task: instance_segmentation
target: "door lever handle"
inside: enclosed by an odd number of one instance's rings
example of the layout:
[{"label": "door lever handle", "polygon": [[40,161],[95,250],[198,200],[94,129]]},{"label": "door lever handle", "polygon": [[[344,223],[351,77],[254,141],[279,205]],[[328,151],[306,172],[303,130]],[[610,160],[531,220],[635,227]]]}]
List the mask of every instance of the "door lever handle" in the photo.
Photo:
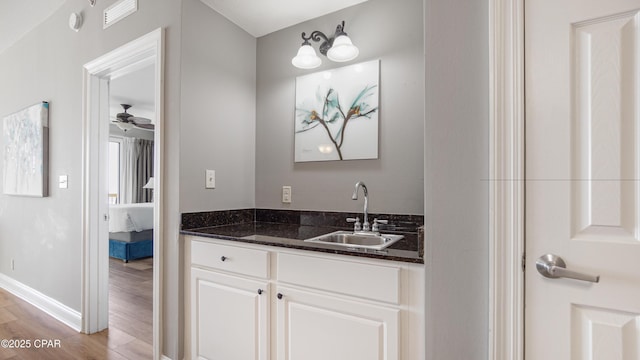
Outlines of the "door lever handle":
[{"label": "door lever handle", "polygon": [[545,254],[536,260],[536,268],[540,274],[548,278],[566,278],[597,283],[599,282],[600,275],[590,275],[566,269],[566,264],[562,258],[556,255],[550,254]]}]

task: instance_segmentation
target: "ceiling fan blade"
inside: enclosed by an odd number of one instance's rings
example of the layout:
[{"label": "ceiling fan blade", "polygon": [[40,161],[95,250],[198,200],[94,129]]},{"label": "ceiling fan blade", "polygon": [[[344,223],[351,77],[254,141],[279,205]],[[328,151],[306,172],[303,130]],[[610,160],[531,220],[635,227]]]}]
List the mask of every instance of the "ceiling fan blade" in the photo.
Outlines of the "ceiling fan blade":
[{"label": "ceiling fan blade", "polygon": [[132,121],[137,124],[150,124],[151,122],[151,120],[147,118],[133,116],[127,119],[130,121]]},{"label": "ceiling fan blade", "polygon": [[137,123],[134,125],[138,128],[146,130],[150,130],[153,131],[155,128],[156,127],[152,124],[145,124]]}]

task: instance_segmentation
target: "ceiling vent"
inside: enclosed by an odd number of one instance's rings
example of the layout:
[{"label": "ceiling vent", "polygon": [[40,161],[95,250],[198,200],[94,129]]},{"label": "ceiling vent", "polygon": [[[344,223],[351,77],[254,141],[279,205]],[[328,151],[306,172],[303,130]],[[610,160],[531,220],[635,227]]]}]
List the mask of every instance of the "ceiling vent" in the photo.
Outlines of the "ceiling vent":
[{"label": "ceiling vent", "polygon": [[119,21],[138,10],[138,5],[137,0],[120,0],[110,6],[104,10],[103,23],[103,30],[110,26]]}]

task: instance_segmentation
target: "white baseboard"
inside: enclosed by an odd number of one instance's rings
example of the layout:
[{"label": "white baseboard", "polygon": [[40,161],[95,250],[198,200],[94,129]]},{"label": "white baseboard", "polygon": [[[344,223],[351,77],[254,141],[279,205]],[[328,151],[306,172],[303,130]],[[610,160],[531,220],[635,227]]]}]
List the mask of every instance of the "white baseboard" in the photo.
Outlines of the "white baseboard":
[{"label": "white baseboard", "polygon": [[31,304],[61,322],[75,330],[80,332],[82,327],[82,322],[81,313],[72,309],[56,300],[12,278],[0,273],[0,287]]},{"label": "white baseboard", "polygon": [[165,355],[161,355],[161,360],[173,360]]}]

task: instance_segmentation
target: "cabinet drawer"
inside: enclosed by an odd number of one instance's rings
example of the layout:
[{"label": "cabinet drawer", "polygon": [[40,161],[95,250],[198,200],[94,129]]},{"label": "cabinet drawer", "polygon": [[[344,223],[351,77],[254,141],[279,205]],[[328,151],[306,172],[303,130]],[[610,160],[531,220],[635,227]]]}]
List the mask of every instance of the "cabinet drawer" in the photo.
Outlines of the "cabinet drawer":
[{"label": "cabinet drawer", "polygon": [[386,266],[354,262],[343,260],[335,260],[323,258],[285,253],[279,253],[278,258],[278,281],[323,290],[394,304],[400,304],[400,267]]},{"label": "cabinet drawer", "polygon": [[230,272],[262,278],[269,278],[269,252],[265,251],[245,248],[232,246],[221,245],[198,241],[192,241],[191,248],[191,264]]}]

